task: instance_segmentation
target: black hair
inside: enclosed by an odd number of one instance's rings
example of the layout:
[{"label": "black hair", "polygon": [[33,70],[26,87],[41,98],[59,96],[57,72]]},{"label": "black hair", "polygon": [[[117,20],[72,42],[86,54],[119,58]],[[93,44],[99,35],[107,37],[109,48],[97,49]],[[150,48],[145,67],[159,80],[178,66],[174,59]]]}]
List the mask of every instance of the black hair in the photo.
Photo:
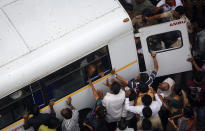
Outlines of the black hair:
[{"label": "black hair", "polygon": [[182,96],[182,89],[179,87],[174,86],[174,90],[172,91],[174,91],[176,95]]},{"label": "black hair", "polygon": [[52,129],[56,129],[58,127],[59,121],[56,117],[50,117],[48,121],[48,128]]},{"label": "black hair", "polygon": [[128,126],[126,120],[124,119],[120,119],[122,120],[118,121],[118,128],[121,130],[125,130],[127,127]]},{"label": "black hair", "polygon": [[137,97],[137,95],[133,88],[128,89],[132,92],[131,93],[129,96],[129,101],[132,101],[136,99]]},{"label": "black hair", "polygon": [[145,93],[149,90],[148,85],[140,82],[138,86],[138,88],[141,93]]},{"label": "black hair", "polygon": [[96,113],[97,116],[101,119],[103,119],[105,116],[107,112],[106,113],[106,108],[103,106],[99,106],[99,108],[97,108]]},{"label": "black hair", "polygon": [[140,82],[142,83],[146,83],[148,81],[149,77],[150,76],[146,73],[140,73]]},{"label": "black hair", "polygon": [[181,15],[185,14],[185,10],[183,6],[177,6],[175,9],[175,11],[179,13]]},{"label": "black hair", "polygon": [[146,118],[142,120],[142,129],[145,130],[151,130],[152,128],[152,124],[150,120]]},{"label": "black hair", "polygon": [[72,117],[72,110],[68,108],[66,108],[62,114],[62,116],[66,119],[71,119]]},{"label": "black hair", "polygon": [[40,113],[40,109],[38,105],[37,104],[33,105],[32,112],[32,113],[34,116],[38,116]]},{"label": "black hair", "polygon": [[195,118],[194,117],[194,112],[192,107],[190,106],[185,106],[184,109],[184,117],[191,119]]},{"label": "black hair", "polygon": [[152,99],[150,95],[145,94],[142,98],[143,99],[141,99],[143,104],[145,105],[143,106],[150,106],[151,102],[152,104]]},{"label": "black hair", "polygon": [[199,83],[202,82],[203,78],[203,72],[199,71],[195,71],[194,74],[194,80]]},{"label": "black hair", "polygon": [[121,87],[117,82],[113,82],[110,89],[111,89],[111,90],[114,94],[118,94],[120,91]]},{"label": "black hair", "polygon": [[144,117],[147,118],[151,117],[152,115],[152,111],[150,107],[144,107],[142,111]]}]

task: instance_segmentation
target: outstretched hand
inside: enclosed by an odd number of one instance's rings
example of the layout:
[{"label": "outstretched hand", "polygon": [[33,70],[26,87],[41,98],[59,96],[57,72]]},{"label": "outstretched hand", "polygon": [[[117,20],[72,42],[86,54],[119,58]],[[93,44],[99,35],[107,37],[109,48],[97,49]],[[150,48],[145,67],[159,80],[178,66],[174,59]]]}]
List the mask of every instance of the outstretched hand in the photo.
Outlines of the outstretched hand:
[{"label": "outstretched hand", "polygon": [[151,55],[153,58],[156,57],[156,52],[151,52]]},{"label": "outstretched hand", "polygon": [[193,58],[188,58],[187,61],[189,62],[193,62],[194,58],[192,57]]},{"label": "outstretched hand", "polygon": [[111,72],[112,75],[116,74],[116,73],[115,69],[112,69]]},{"label": "outstretched hand", "polygon": [[72,98],[70,96],[67,101],[67,103],[70,107],[72,100]]}]

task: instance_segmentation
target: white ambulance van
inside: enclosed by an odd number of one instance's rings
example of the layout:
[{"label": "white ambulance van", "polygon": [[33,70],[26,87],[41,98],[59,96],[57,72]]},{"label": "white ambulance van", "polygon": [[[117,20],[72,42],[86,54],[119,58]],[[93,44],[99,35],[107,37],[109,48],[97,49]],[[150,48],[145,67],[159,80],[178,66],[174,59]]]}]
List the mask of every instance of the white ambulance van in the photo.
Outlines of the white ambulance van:
[{"label": "white ambulance van", "polygon": [[[117,70],[118,74],[129,80],[134,78],[140,72],[135,39],[140,39],[144,56],[146,69],[149,73],[153,67],[153,63],[150,51],[156,51],[159,65],[159,71],[158,76],[172,74],[191,70],[191,64],[185,60],[190,56],[190,49],[186,24],[183,20],[173,21],[157,25],[141,28],[138,34],[134,34],[131,21],[127,13],[117,0],[0,0],[0,73],[0,130],[19,131],[24,130],[22,116],[30,111],[33,104],[38,104],[41,108],[41,112],[49,112],[48,103],[52,100],[56,101],[54,107],[58,118],[61,119],[60,110],[67,106],[65,100],[72,95],[73,104],[78,110],[88,107],[92,107],[95,102],[91,90],[88,85],[87,78],[90,65],[100,65],[99,70],[92,74],[92,78],[95,87],[102,90],[106,93],[109,89],[102,84],[107,78],[111,79],[110,71],[113,67]],[[170,39],[166,42],[163,38]],[[171,39],[170,36],[176,36]],[[100,69],[101,75],[98,74]],[[27,130],[33,130],[32,128]]]}]

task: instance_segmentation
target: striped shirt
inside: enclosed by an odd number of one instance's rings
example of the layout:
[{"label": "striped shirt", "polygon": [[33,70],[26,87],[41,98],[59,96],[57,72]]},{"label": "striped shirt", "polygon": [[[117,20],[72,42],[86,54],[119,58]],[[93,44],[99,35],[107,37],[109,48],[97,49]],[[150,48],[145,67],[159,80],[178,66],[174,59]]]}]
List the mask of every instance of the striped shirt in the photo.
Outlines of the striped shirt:
[{"label": "striped shirt", "polygon": [[[148,80],[145,84],[148,86],[150,86],[153,82],[156,77],[157,73],[158,72],[152,71],[152,73],[150,75]],[[136,88],[139,84],[139,82],[128,81],[128,86],[132,88]]]}]

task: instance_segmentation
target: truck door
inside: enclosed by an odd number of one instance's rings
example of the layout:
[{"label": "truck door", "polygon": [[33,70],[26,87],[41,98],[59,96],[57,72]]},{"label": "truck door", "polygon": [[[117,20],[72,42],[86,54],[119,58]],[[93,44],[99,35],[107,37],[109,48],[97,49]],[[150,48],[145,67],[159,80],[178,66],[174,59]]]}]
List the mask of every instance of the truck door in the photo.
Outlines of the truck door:
[{"label": "truck door", "polygon": [[157,57],[159,68],[158,76],[160,76],[172,74],[192,70],[192,66],[190,62],[186,62],[187,58],[191,56],[189,40],[186,23],[184,20],[180,19],[180,20],[173,21],[161,24],[146,27],[139,29],[139,34],[134,35],[137,37],[140,36],[145,63],[147,71],[151,71],[153,68],[153,62],[152,58],[150,54],[151,51],[155,51],[157,53]]}]

